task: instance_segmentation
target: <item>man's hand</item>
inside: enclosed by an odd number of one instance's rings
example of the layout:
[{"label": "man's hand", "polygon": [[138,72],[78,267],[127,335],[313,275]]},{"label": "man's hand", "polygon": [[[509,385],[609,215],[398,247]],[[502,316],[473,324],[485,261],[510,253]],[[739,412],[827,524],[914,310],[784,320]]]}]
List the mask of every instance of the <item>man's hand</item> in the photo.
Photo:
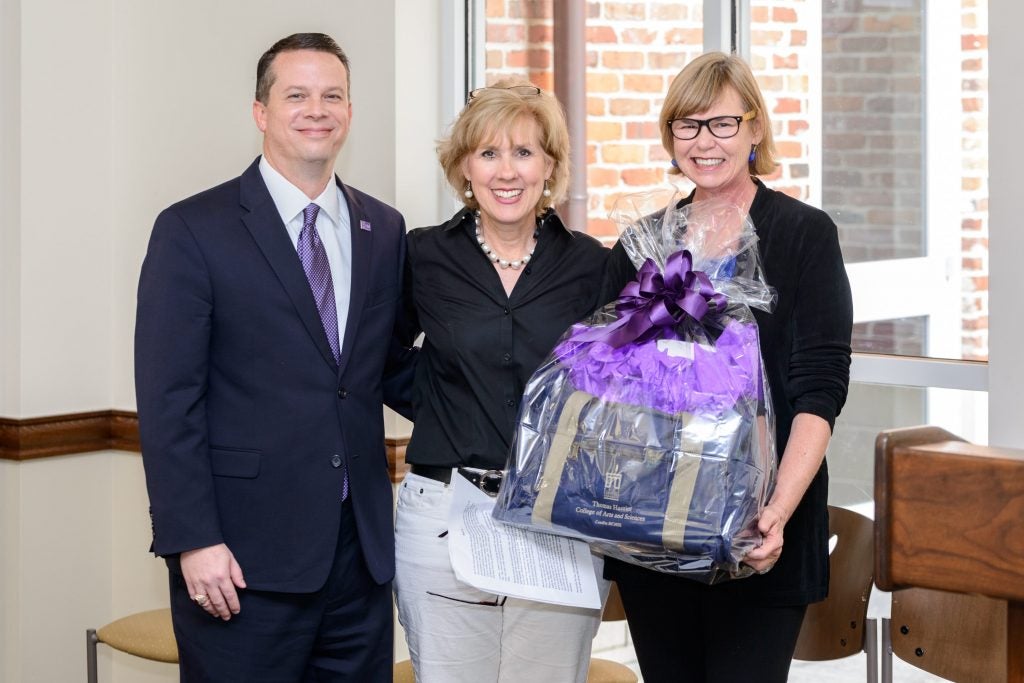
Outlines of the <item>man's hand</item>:
[{"label": "man's hand", "polygon": [[196,603],[210,614],[226,621],[240,612],[239,598],[235,588],[246,588],[241,568],[226,545],[222,543],[217,545],[183,552],[180,556],[180,566],[190,595]]}]

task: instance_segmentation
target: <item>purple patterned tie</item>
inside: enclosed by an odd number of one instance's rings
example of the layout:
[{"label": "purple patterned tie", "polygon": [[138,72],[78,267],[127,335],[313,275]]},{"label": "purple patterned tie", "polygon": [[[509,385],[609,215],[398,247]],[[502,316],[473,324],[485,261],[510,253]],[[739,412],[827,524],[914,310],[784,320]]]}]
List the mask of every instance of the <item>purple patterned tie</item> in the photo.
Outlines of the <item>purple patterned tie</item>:
[{"label": "purple patterned tie", "polygon": [[[332,277],[326,252],[315,225],[320,206],[311,202],[303,211],[303,226],[298,238],[297,251],[308,280],[336,363],[340,360],[340,349],[338,331],[338,321]],[[349,492],[349,484],[346,467],[343,475],[342,492],[341,497],[343,501],[347,499]]]},{"label": "purple patterned tie", "polygon": [[297,251],[313,293],[325,332],[336,363],[340,360],[340,349],[338,333],[338,322],[334,291],[330,268],[325,249],[315,226],[316,218],[320,208],[317,204],[311,203],[303,211],[303,226],[298,238]]}]

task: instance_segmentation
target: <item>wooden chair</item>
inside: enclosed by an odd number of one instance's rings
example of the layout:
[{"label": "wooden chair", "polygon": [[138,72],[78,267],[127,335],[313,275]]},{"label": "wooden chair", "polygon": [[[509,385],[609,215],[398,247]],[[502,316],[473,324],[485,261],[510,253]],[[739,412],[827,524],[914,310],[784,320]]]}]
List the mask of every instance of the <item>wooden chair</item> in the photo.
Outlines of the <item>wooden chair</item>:
[{"label": "wooden chair", "polygon": [[[586,683],[638,683],[638,676],[628,667],[618,662],[592,657]],[[612,583],[602,618],[606,622],[625,620],[625,612],[616,585]],[[413,668],[410,660],[404,660],[394,665],[393,683],[415,683]]]},{"label": "wooden chair", "polygon": [[[977,656],[1003,660],[1003,676],[976,679],[1024,683],[1024,450],[975,446],[935,426],[883,431],[876,438],[875,479],[876,523],[876,584],[883,590],[918,588],[982,595],[1005,602],[1005,613],[995,607],[1005,629],[1005,644],[998,653],[993,650],[1003,637],[990,627],[969,625],[963,612],[972,608],[943,606],[927,608],[938,611],[940,616],[924,621],[913,613],[914,594],[893,595],[892,644],[898,655],[906,641],[914,664]],[[956,629],[952,639],[927,638],[944,622]],[[907,607],[906,616],[897,611]],[[960,595],[961,600],[975,597]],[[933,603],[936,596],[926,596]]]},{"label": "wooden chair", "polygon": [[[618,662],[599,658],[592,658],[586,683],[637,683],[639,677],[628,667]],[[623,604],[616,584],[612,581],[602,616],[602,622],[624,621],[626,617]]]},{"label": "wooden chair", "polygon": [[97,630],[87,629],[87,683],[98,683],[97,665],[97,643],[102,642],[115,649],[145,659],[170,663],[178,663],[178,653],[169,608],[165,608],[133,614],[110,623]]},{"label": "wooden chair", "polygon": [[1007,679],[1006,661],[1007,617],[1007,602],[978,595],[961,594],[920,588],[909,588],[892,593],[891,621],[883,618],[882,643],[882,677],[884,683],[892,682],[892,656],[955,683],[1004,683]]},{"label": "wooden chair", "polygon": [[829,506],[829,537],[836,537],[836,544],[830,555],[830,582],[828,599],[808,607],[797,644],[794,659],[809,661],[821,661],[838,659],[866,652],[867,682],[876,683],[878,675],[877,633],[875,620],[866,618],[869,599],[873,583],[873,522],[867,517],[843,508]]}]

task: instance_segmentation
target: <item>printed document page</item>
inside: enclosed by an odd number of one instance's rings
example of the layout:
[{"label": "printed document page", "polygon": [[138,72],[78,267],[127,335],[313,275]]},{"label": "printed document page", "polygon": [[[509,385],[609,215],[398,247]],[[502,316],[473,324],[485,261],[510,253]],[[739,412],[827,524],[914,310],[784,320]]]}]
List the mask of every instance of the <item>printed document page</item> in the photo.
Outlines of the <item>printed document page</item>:
[{"label": "printed document page", "polygon": [[560,536],[537,532],[500,522],[491,516],[495,500],[457,473],[452,479],[453,501],[449,523],[449,552],[453,568],[458,579],[483,591],[519,598],[564,605],[600,609],[601,603],[589,548],[585,542]]}]

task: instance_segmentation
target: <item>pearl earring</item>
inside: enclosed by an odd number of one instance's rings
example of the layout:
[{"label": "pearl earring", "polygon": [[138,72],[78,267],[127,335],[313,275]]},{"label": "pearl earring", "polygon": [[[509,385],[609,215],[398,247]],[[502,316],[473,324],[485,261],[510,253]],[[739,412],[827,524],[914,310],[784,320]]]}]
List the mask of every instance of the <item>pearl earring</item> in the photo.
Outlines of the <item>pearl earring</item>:
[{"label": "pearl earring", "polygon": [[466,188],[463,194],[468,199],[472,198],[474,195],[470,181],[467,181]]},{"label": "pearl earring", "polygon": [[545,181],[544,188],[543,193],[542,193],[544,197],[549,197],[551,196],[551,192],[548,185],[548,181],[546,179]]}]

